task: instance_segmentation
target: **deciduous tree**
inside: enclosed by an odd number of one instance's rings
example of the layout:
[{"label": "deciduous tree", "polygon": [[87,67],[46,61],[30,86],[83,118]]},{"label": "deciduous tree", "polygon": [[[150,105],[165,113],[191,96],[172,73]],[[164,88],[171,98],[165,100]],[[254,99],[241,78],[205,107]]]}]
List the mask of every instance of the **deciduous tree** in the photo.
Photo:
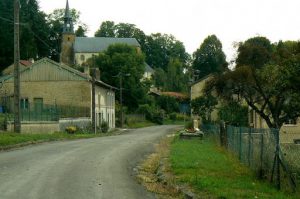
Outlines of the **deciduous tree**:
[{"label": "deciduous tree", "polygon": [[226,62],[226,58],[224,53],[222,49],[222,45],[220,41],[215,35],[212,35],[207,37],[201,45],[199,49],[196,50],[193,55],[193,60],[194,58],[192,65],[193,65],[193,69],[198,71],[198,77],[199,79],[209,74],[214,73],[218,73],[223,72],[226,68],[227,70],[228,63]]}]

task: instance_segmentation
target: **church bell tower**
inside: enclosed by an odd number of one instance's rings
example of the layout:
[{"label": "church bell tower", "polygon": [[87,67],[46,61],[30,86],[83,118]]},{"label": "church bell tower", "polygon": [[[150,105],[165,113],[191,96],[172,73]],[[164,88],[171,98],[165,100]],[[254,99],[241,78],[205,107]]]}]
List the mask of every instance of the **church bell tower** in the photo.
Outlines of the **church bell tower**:
[{"label": "church bell tower", "polygon": [[64,20],[64,23],[62,37],[61,49],[60,58],[60,62],[65,64],[69,66],[73,66],[75,64],[74,57],[74,48],[73,50],[75,39],[75,35],[74,31],[73,22],[70,11],[68,0],[67,0],[66,5]]}]

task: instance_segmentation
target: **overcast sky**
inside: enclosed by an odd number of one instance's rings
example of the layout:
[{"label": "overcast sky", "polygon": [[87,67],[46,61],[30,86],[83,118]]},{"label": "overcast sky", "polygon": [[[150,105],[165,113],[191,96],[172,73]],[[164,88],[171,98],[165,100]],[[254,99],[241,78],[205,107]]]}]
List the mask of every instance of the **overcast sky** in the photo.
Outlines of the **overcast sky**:
[{"label": "overcast sky", "polygon": [[[208,35],[215,34],[222,42],[224,51],[227,56],[227,60],[231,60],[234,57],[235,51],[232,43],[246,40],[251,37],[259,35],[268,37],[273,43],[279,40],[300,40],[300,0],[125,0],[69,0],[70,8],[74,8],[81,12],[81,20],[88,25],[89,29],[88,35],[92,37],[103,21],[111,20],[117,23],[122,22],[135,24],[139,28],[147,34],[160,32],[161,33],[173,34],[177,39],[183,42],[188,52],[190,53],[194,52]],[[65,8],[66,0],[39,0],[41,9],[48,14],[57,8]]]}]

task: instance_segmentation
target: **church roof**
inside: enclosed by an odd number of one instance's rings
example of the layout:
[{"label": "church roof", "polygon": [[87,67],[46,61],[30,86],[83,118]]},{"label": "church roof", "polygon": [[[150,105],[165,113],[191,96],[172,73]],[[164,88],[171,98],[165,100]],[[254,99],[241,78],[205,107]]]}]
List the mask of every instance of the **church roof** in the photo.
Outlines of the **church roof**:
[{"label": "church roof", "polygon": [[118,43],[125,43],[132,46],[140,47],[140,45],[136,39],[134,38],[118,38],[100,37],[76,37],[75,39],[74,48],[74,52],[77,53],[97,53],[106,50],[110,45]]}]

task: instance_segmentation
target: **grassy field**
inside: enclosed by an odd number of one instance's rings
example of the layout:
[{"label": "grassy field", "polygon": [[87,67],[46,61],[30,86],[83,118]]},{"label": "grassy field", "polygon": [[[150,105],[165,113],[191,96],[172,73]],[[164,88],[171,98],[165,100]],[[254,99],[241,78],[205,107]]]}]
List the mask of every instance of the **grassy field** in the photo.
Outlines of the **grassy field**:
[{"label": "grassy field", "polygon": [[300,198],[298,197],[289,195],[285,193],[277,191],[275,188],[266,182],[262,182],[255,179],[255,175],[247,168],[239,163],[239,161],[225,151],[218,147],[211,140],[180,140],[176,138],[171,145],[170,159],[171,163],[171,169],[179,183],[191,185],[198,194],[203,198],[224,198],[228,199],[251,198],[272,198],[277,199]]},{"label": "grassy field", "polygon": [[112,135],[117,133],[115,132],[108,132],[110,133],[91,134],[70,134],[64,133],[44,134],[26,134],[6,133],[0,133],[0,150],[3,149],[9,148],[18,145],[24,145],[37,143],[42,142],[54,141],[63,140],[70,140],[87,138],[91,138]]}]

